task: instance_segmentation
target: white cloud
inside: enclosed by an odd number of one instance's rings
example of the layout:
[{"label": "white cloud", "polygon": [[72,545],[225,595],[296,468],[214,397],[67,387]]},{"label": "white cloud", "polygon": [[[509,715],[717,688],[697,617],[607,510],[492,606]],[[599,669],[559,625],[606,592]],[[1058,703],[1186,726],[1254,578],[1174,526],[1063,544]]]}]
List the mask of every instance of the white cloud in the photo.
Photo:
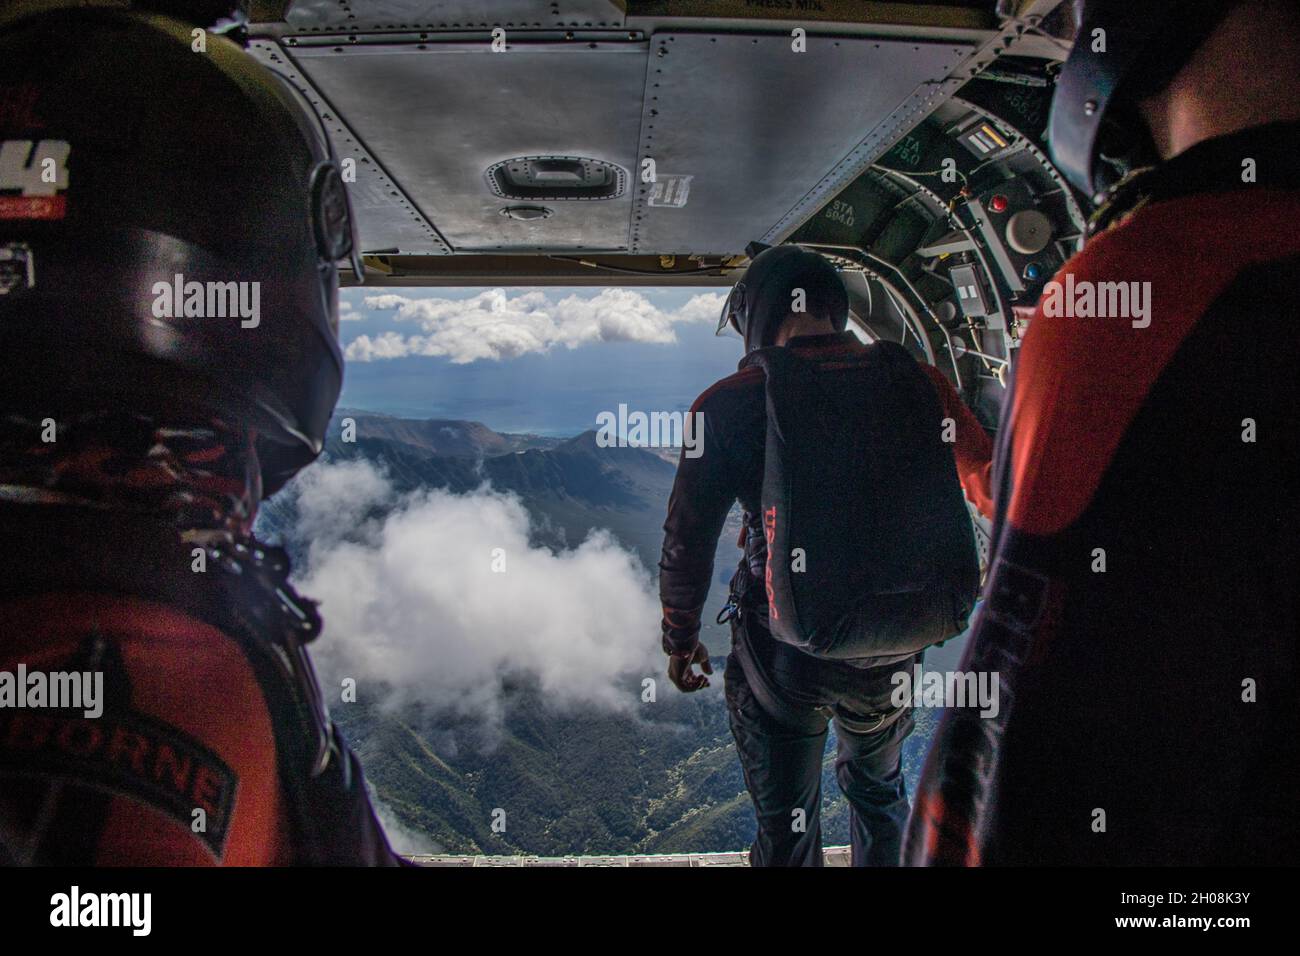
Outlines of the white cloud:
[{"label": "white cloud", "polygon": [[348,299],[339,299],[339,317],[341,321],[362,321],[368,317],[356,310],[355,306]]},{"label": "white cloud", "polygon": [[[329,682],[355,677],[359,696],[382,694],[382,703],[395,706],[417,701],[495,722],[501,718],[503,681],[524,676],[534,678],[548,703],[629,711],[639,705],[639,677],[658,676],[662,667],[654,625],[660,615],[648,574],[637,557],[601,531],[577,548],[559,553],[529,546],[529,515],[518,497],[484,488],[463,496],[432,489],[400,497],[373,464],[356,461],[323,464],[304,472],[293,487],[300,517],[292,536],[307,543],[307,561],[295,579],[302,592],[320,600],[326,627],[313,652]],[[505,572],[492,570],[495,548],[504,550]]]},{"label": "white cloud", "polygon": [[392,330],[375,336],[361,335],[346,346],[347,360],[364,362],[411,356],[443,356],[460,365],[483,359],[502,360],[533,352],[544,352],[558,345],[570,348],[593,342],[675,343],[675,324],[715,320],[724,302],[721,293],[699,293],[675,310],[662,310],[639,292],[611,287],[589,297],[571,295],[554,302],[545,292],[535,290],[511,295],[503,289],[487,290],[468,299],[414,298],[393,294],[370,296],[363,301],[369,310],[394,310],[396,322],[413,322],[420,331],[406,336]]},{"label": "white cloud", "polygon": [[387,477],[369,462],[357,459],[337,463],[329,462],[305,471],[290,487],[296,507],[297,519],[294,533],[297,539],[324,548],[332,548],[350,536],[364,535],[368,530],[363,523],[368,515],[395,503],[397,495]]}]

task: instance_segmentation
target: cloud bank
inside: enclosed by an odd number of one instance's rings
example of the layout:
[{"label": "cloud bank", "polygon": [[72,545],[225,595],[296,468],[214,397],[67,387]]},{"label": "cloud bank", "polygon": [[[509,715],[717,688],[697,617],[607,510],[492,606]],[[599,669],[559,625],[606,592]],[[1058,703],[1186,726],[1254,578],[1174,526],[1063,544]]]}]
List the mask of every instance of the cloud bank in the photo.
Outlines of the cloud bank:
[{"label": "cloud bank", "polygon": [[725,297],[719,293],[696,294],[678,309],[662,310],[637,291],[609,287],[590,297],[571,295],[554,302],[546,292],[536,290],[510,295],[503,289],[487,290],[468,299],[415,298],[394,294],[370,295],[363,300],[367,310],[394,311],[397,323],[410,322],[419,329],[410,335],[391,330],[374,335],[362,334],[348,344],[345,355],[349,361],[369,362],[412,356],[441,356],[461,365],[484,359],[508,359],[561,346],[572,348],[593,342],[675,343],[675,324],[716,320]]},{"label": "cloud bank", "polygon": [[435,489],[399,496],[383,473],[367,461],[323,463],[307,471],[292,485],[298,519],[291,536],[306,544],[306,561],[295,580],[302,592],[321,601],[326,630],[313,651],[327,683],[353,677],[360,698],[395,706],[417,701],[495,722],[501,718],[505,682],[522,676],[536,681],[547,703],[630,711],[639,706],[639,679],[661,671],[654,624],[660,615],[648,574],[638,558],[605,533],[595,533],[578,548],[559,553],[529,545],[530,517],[517,497],[485,488],[462,496]]}]

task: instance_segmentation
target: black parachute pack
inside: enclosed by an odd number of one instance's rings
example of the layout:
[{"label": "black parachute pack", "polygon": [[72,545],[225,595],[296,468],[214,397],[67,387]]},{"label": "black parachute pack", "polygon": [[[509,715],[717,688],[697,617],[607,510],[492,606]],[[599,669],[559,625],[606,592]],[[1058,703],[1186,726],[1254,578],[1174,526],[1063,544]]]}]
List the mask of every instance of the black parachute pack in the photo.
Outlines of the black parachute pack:
[{"label": "black parachute pack", "polygon": [[963,631],[979,590],[979,568],[971,520],[963,496],[937,390],[906,350],[896,344],[881,341],[848,358],[808,359],[783,346],[752,351],[741,366],[758,365],[766,371],[767,432],[761,506],[767,553],[765,586],[771,635],[814,656],[863,664],[887,664]]}]

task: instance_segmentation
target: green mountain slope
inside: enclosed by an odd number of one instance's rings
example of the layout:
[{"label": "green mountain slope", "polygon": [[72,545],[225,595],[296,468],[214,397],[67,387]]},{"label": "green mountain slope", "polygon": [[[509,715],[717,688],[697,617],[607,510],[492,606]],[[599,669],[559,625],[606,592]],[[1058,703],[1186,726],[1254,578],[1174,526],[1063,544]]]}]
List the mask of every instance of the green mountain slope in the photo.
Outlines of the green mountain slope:
[{"label": "green mountain slope", "polygon": [[[369,782],[392,819],[420,838],[420,846],[401,847],[408,835],[399,833],[399,849],[467,853],[560,855],[647,852],[700,852],[742,849],[753,839],[754,819],[728,730],[720,672],[709,690],[690,696],[679,695],[663,678],[658,685],[659,700],[625,712],[559,710],[526,681],[512,683],[505,692],[504,719],[493,727],[438,711],[436,700],[390,712],[364,702],[335,708],[334,716],[361,757]],[[472,423],[412,422],[351,412],[358,426],[356,442],[330,441],[326,457],[336,461],[360,458],[382,465],[399,491],[437,487],[465,493],[488,481],[495,490],[518,493],[535,522],[535,543],[558,549],[575,546],[596,528],[607,529],[651,570],[657,564],[663,516],[676,467],[661,455],[637,448],[598,448],[592,432],[567,441],[540,440],[541,447],[530,447],[529,436],[497,436]],[[725,582],[737,560],[735,513],[719,544],[703,639],[715,659],[728,652],[729,630],[712,622],[726,595]],[[828,749],[823,780],[825,842],[847,842],[847,809],[834,784],[833,745]],[[303,543],[293,541],[293,506],[273,501],[258,529],[265,535],[283,538],[296,555]],[[910,780],[918,773],[936,716],[923,712],[907,749],[905,769]],[[445,453],[450,435],[459,436],[461,453]],[[639,687],[628,687],[628,700],[639,700]]]}]

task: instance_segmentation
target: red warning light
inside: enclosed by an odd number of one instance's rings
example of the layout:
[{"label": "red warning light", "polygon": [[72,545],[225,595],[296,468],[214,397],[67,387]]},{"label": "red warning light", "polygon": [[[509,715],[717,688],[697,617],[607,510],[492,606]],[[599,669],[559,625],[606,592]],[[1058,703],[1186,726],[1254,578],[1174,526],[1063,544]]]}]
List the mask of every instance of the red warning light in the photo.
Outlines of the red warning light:
[{"label": "red warning light", "polygon": [[1005,196],[1000,194],[992,197],[990,201],[990,208],[993,213],[1001,213],[1005,212],[1008,206],[1008,201]]}]

